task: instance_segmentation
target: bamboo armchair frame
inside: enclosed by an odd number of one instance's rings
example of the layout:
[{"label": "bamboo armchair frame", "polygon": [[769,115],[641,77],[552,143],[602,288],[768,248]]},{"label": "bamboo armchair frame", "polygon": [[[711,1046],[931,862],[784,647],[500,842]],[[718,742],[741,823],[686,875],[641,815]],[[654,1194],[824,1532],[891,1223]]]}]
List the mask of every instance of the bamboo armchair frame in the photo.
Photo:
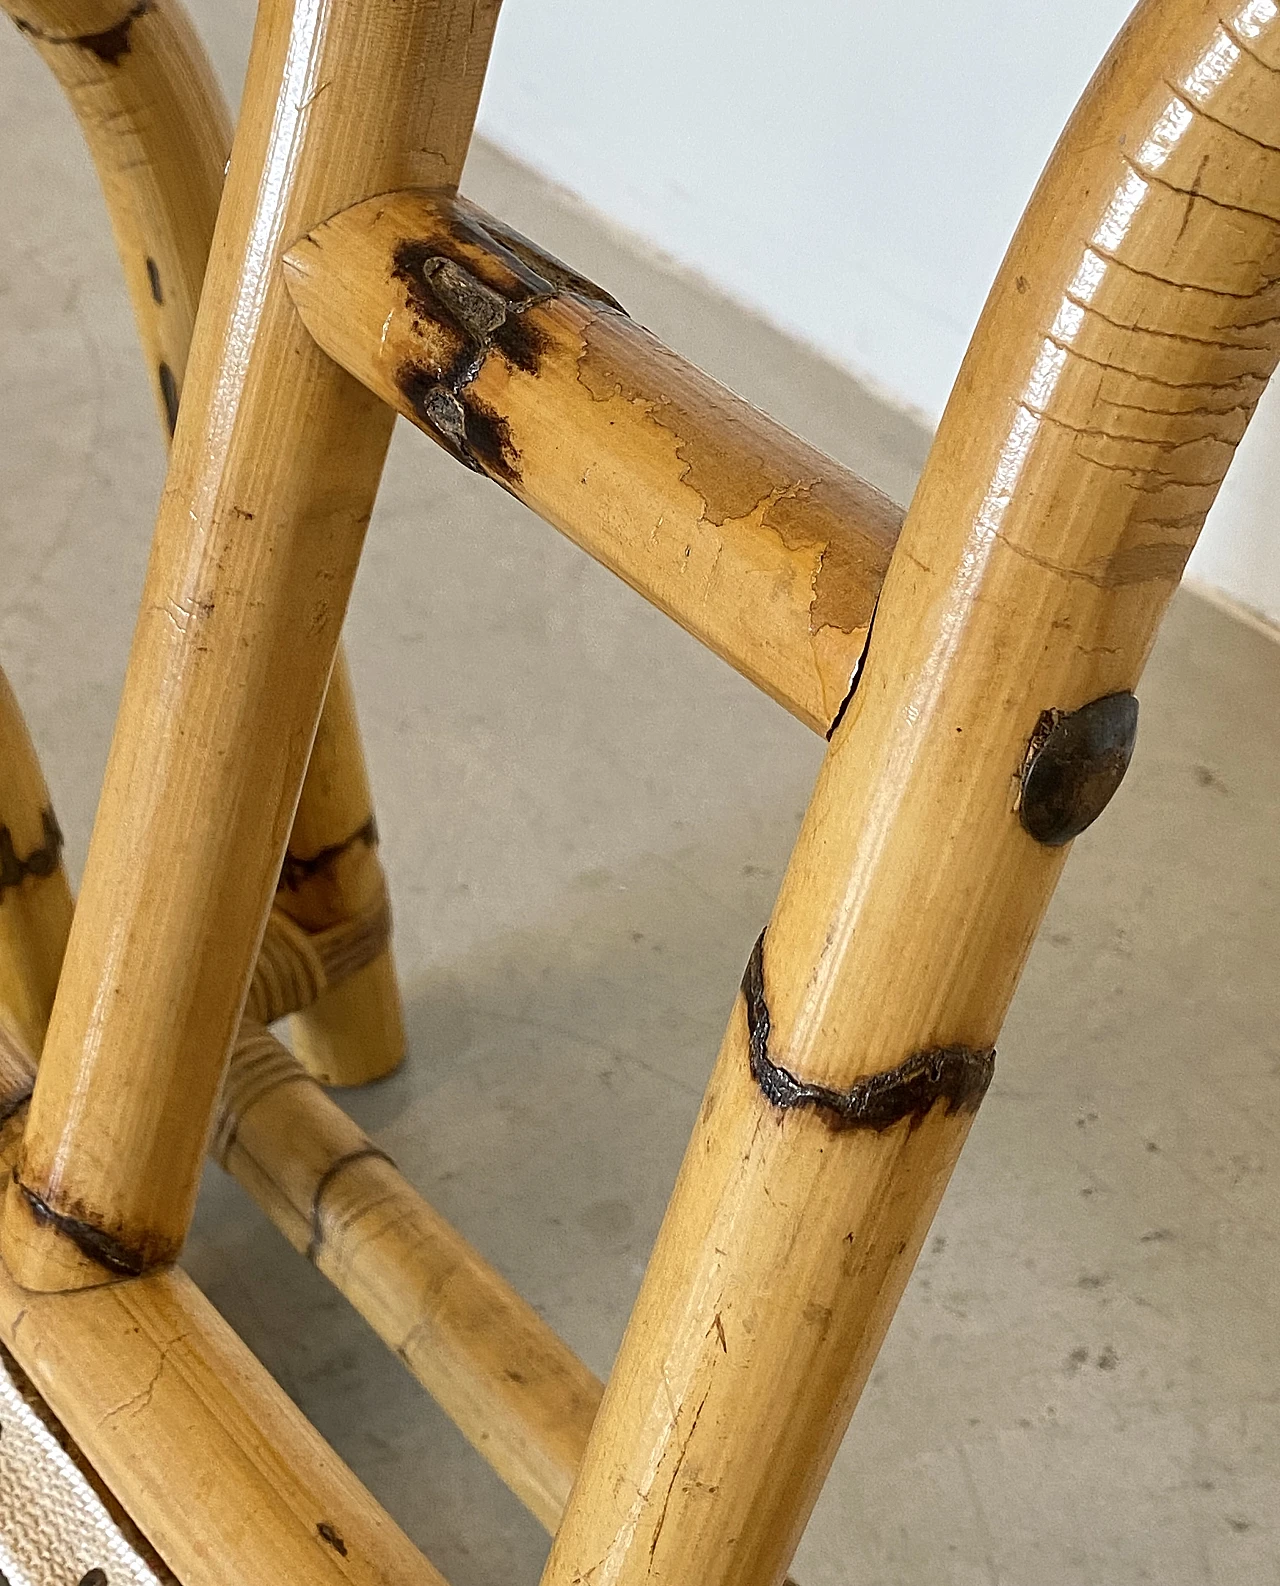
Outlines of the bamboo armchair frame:
[{"label": "bamboo armchair frame", "polygon": [[[456,196],[499,0],[261,0],[245,99],[223,191],[227,121],[197,41],[175,0],[3,0],[68,91],[98,165],[173,454],[83,891],[73,915],[50,798],[7,684],[0,692],[0,1146],[8,1182],[0,1244],[0,1334],[170,1567],[186,1582],[439,1579],[176,1268],[207,1147],[355,1304],[555,1537],[543,1585],[781,1581],[990,1077],[999,1027],[1070,843],[1099,814],[1123,777],[1136,729],[1135,687],[1169,596],[1280,350],[1280,15],[1273,0],[1142,0],[1071,119],[999,273],[906,520],[874,490],[691,368],[630,321],[608,294]],[[622,1350],[605,1389],[319,1089],[384,1073],[401,1053],[384,886],[339,631],[395,412],[550,520],[831,742],[774,914],[751,959]],[[297,1059],[265,1026],[292,1015]]]}]

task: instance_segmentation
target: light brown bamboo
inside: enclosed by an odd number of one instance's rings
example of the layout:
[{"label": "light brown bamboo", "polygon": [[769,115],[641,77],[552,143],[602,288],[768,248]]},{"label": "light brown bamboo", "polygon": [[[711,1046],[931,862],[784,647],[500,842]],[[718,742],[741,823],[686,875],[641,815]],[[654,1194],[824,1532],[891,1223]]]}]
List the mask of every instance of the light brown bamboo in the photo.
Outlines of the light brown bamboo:
[{"label": "light brown bamboo", "polygon": [[3,1250],[15,1277],[33,1289],[79,1288],[173,1259],[187,1229],[217,1093],[280,867],[392,421],[390,411],[323,356],[300,325],[278,275],[279,248],[328,214],[380,189],[456,181],[466,149],[497,10],[496,0],[263,0],[256,26],[246,94],[199,317],[183,406],[99,814],[19,1165],[7,1198]]},{"label": "light brown bamboo", "polygon": [[[275,898],[276,907],[310,931],[323,931],[356,919],[385,901],[386,885],[378,854],[378,836],[355,711],[355,702],[345,658],[340,650],[332,673]],[[315,1002],[290,1020],[292,1048],[309,1071],[324,1084],[360,1085],[388,1074],[402,1059],[405,1043],[400,1000],[390,948],[384,948],[377,956],[327,989]]]},{"label": "light brown bamboo", "polygon": [[292,1243],[341,1291],[533,1515],[554,1535],[585,1449],[604,1386],[528,1303],[402,1176],[388,1157],[317,1086],[269,1032],[245,1025],[233,1054],[213,1153]]},{"label": "light brown bamboo", "polygon": [[[1272,4],[1148,0],[1120,36],[1060,142],[1006,259],[957,383],[885,583],[863,679],[835,736],[760,952],[753,958],[545,1576],[543,1586],[777,1582],[800,1535],[917,1253],[982,1089],[993,1043],[1066,850],[1031,837],[1018,804],[1028,749],[1065,713],[1135,685],[1169,595],[1280,347],[1280,30]],[[1063,788],[1091,797],[1101,765],[1062,763]]]},{"label": "light brown bamboo", "polygon": [[286,1235],[346,1296],[542,1524],[554,1532],[580,1460],[602,1389],[597,1379],[509,1284],[420,1196],[344,1111],[327,1098],[269,1032],[246,1025],[233,1056],[214,1153]]},{"label": "light brown bamboo", "polygon": [[57,985],[72,914],[72,899],[61,856],[62,838],[36,754],[6,677],[0,670],[0,1013],[34,1052],[40,1049]]},{"label": "light brown bamboo", "polygon": [[[184,1274],[175,1269],[71,1295],[34,1294],[25,1290],[0,1265],[0,1337],[103,1479],[185,1586],[236,1586],[259,1581],[291,1586],[390,1586],[394,1583],[443,1586],[441,1577],[361,1485]],[[23,1117],[21,1064],[0,1036],[0,1168],[7,1176],[18,1153]]]},{"label": "light brown bamboo", "polygon": [[[98,171],[166,435],[173,431],[231,143],[230,119],[205,51],[178,0],[156,0],[142,8],[108,0],[76,6],[74,17],[59,0],[0,0],[35,44],[69,98]],[[301,1058],[331,1083],[358,1084],[386,1073],[400,1061],[404,1045],[398,992],[389,950],[341,989],[325,996],[293,1021],[294,1044]],[[345,665],[339,662],[321,719],[315,751],[322,759],[304,781],[289,852],[303,862],[342,846],[354,832],[374,832],[369,790]],[[321,914],[325,925],[359,914],[383,880],[374,845],[365,843],[345,864],[290,871],[295,879],[279,901],[298,919]]]},{"label": "light brown bamboo", "polygon": [[902,514],[887,498],[668,350],[600,291],[479,210],[447,194],[406,192],[381,195],[328,220],[289,250],[284,261],[290,291],[308,327],[331,356],[460,459],[506,487],[818,732],[828,732],[849,692]]}]

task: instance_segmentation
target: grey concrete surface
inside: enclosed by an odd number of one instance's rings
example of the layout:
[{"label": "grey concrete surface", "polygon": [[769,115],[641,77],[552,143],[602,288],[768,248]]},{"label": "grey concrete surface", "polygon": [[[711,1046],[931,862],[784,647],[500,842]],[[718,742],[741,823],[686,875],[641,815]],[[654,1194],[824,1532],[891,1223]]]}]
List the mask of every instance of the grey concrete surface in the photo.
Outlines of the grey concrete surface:
[{"label": "grey concrete surface", "polygon": [[[1277,925],[1280,912],[1280,646],[1186,593],[1178,599],[1142,688],[1141,742],[1129,780],[1100,824],[1078,843],[1002,1039],[997,1078],[794,1567],[802,1586],[1274,1586],[1280,1579],[1280,1063]],[[349,1103],[408,1173],[601,1373],[615,1350],[748,949],[767,913],[821,754],[816,740],[523,509],[406,430],[397,437],[350,615],[349,639],[393,892],[412,1053],[402,1073]],[[4,225],[0,230],[0,656],[28,713],[80,871],[162,473],[161,446],[95,186],[69,117],[20,38],[0,37]],[[455,1586],[535,1582],[546,1539],[369,1332],[228,1182],[210,1173],[187,1259],[198,1282]],[[476,150],[466,190],[601,280],[662,336],[903,498],[927,441],[811,354],[605,232],[583,211],[491,150]],[[248,0],[195,6],[233,83],[247,41]]]}]

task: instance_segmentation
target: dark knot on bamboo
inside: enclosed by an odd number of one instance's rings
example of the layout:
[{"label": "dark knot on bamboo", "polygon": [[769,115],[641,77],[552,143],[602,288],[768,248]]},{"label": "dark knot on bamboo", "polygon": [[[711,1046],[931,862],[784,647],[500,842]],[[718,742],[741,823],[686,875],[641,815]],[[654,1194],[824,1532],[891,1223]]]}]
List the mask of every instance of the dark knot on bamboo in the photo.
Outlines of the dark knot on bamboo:
[{"label": "dark knot on bamboo", "polygon": [[1130,692],[1118,692],[1099,698],[1072,712],[1043,711],[1029,744],[1022,771],[1018,810],[1023,827],[1037,841],[1050,847],[1063,846],[1088,828],[1104,810],[1119,787],[1129,765],[1135,747],[1139,705]]}]

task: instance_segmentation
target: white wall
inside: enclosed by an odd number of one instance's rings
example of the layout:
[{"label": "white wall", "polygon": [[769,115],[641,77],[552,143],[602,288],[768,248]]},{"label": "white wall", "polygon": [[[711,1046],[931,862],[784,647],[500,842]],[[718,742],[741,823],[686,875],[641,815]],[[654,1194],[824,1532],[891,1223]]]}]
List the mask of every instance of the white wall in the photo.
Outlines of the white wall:
[{"label": "white wall", "polygon": [[[507,0],[480,120],[483,133],[608,216],[819,348],[896,402],[937,420],[989,284],[1029,192],[1071,107],[1129,8],[1129,0],[1039,0],[639,0]],[[1249,605],[1280,619],[1280,549],[1269,529],[1273,479],[1266,436],[1280,441],[1279,396],[1236,463],[1192,569]]]}]

